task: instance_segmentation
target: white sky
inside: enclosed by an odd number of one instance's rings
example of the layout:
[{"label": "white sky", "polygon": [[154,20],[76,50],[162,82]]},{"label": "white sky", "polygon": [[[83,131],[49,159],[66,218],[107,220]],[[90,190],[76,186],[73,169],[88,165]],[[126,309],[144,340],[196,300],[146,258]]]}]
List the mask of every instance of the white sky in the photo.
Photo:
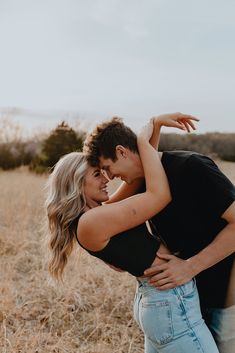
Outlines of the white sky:
[{"label": "white sky", "polygon": [[24,126],[29,128],[41,126],[54,125],[64,117],[69,119],[79,116],[83,119],[95,121],[116,115],[124,117],[129,125],[136,128],[150,117],[159,113],[179,111],[198,116],[201,120],[198,132],[213,131],[235,132],[235,1],[231,0],[176,0],[0,0],[0,105],[2,113],[9,107],[21,108],[11,115]]}]

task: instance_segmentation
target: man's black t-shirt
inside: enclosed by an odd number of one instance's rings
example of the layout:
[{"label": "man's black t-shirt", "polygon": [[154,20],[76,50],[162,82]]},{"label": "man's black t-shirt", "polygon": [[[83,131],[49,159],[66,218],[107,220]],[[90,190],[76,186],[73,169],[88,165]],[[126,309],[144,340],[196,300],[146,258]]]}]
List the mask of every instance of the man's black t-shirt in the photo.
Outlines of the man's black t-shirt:
[{"label": "man's black t-shirt", "polygon": [[[169,151],[162,154],[162,163],[168,178],[172,195],[172,203],[151,219],[157,232],[173,253],[177,253],[179,257],[186,259],[196,254],[208,245],[227,224],[225,220],[221,218],[226,209],[232,204],[235,199],[235,188],[226,176],[220,171],[215,163],[209,158],[203,155],[192,152],[182,151]],[[202,307],[223,307],[233,261],[233,254],[214,266],[200,273],[197,277],[197,283]]]}]

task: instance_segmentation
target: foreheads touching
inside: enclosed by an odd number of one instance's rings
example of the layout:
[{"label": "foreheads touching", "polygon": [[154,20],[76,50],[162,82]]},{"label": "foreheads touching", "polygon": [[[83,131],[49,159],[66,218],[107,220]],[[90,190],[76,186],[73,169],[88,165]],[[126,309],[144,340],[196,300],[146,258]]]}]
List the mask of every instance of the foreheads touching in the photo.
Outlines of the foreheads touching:
[{"label": "foreheads touching", "polygon": [[105,159],[111,159],[112,162],[116,162],[117,158],[117,146],[121,146],[135,153],[139,152],[138,151],[137,146],[137,139],[136,135],[129,127],[125,126],[122,119],[118,117],[113,117],[113,118],[96,126],[96,127],[90,135],[88,135],[84,143],[83,151],[87,157],[89,164],[93,166],[100,166],[100,158]]}]

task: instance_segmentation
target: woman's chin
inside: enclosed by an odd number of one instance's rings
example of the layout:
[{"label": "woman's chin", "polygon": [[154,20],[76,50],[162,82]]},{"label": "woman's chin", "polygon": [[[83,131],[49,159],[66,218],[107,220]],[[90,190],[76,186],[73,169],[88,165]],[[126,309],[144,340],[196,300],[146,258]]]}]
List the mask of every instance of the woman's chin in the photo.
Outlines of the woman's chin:
[{"label": "woman's chin", "polygon": [[106,201],[110,200],[109,199],[109,195],[108,195],[104,198],[103,202]]},{"label": "woman's chin", "polygon": [[103,195],[102,196],[102,197],[100,201],[101,202],[105,202],[109,200],[109,196],[108,193]]}]

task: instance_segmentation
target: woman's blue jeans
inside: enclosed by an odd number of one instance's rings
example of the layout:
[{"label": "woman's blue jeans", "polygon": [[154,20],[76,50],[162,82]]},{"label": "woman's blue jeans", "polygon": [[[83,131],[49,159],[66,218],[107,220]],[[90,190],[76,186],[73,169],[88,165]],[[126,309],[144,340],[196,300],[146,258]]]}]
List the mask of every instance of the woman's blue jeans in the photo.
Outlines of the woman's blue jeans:
[{"label": "woman's blue jeans", "polygon": [[218,353],[218,349],[212,336],[201,315],[198,293],[194,279],[189,282],[173,289],[161,291],[152,286],[148,283],[147,279],[137,278],[138,282],[134,302],[134,317],[140,328],[143,331],[145,339],[145,353]]}]

